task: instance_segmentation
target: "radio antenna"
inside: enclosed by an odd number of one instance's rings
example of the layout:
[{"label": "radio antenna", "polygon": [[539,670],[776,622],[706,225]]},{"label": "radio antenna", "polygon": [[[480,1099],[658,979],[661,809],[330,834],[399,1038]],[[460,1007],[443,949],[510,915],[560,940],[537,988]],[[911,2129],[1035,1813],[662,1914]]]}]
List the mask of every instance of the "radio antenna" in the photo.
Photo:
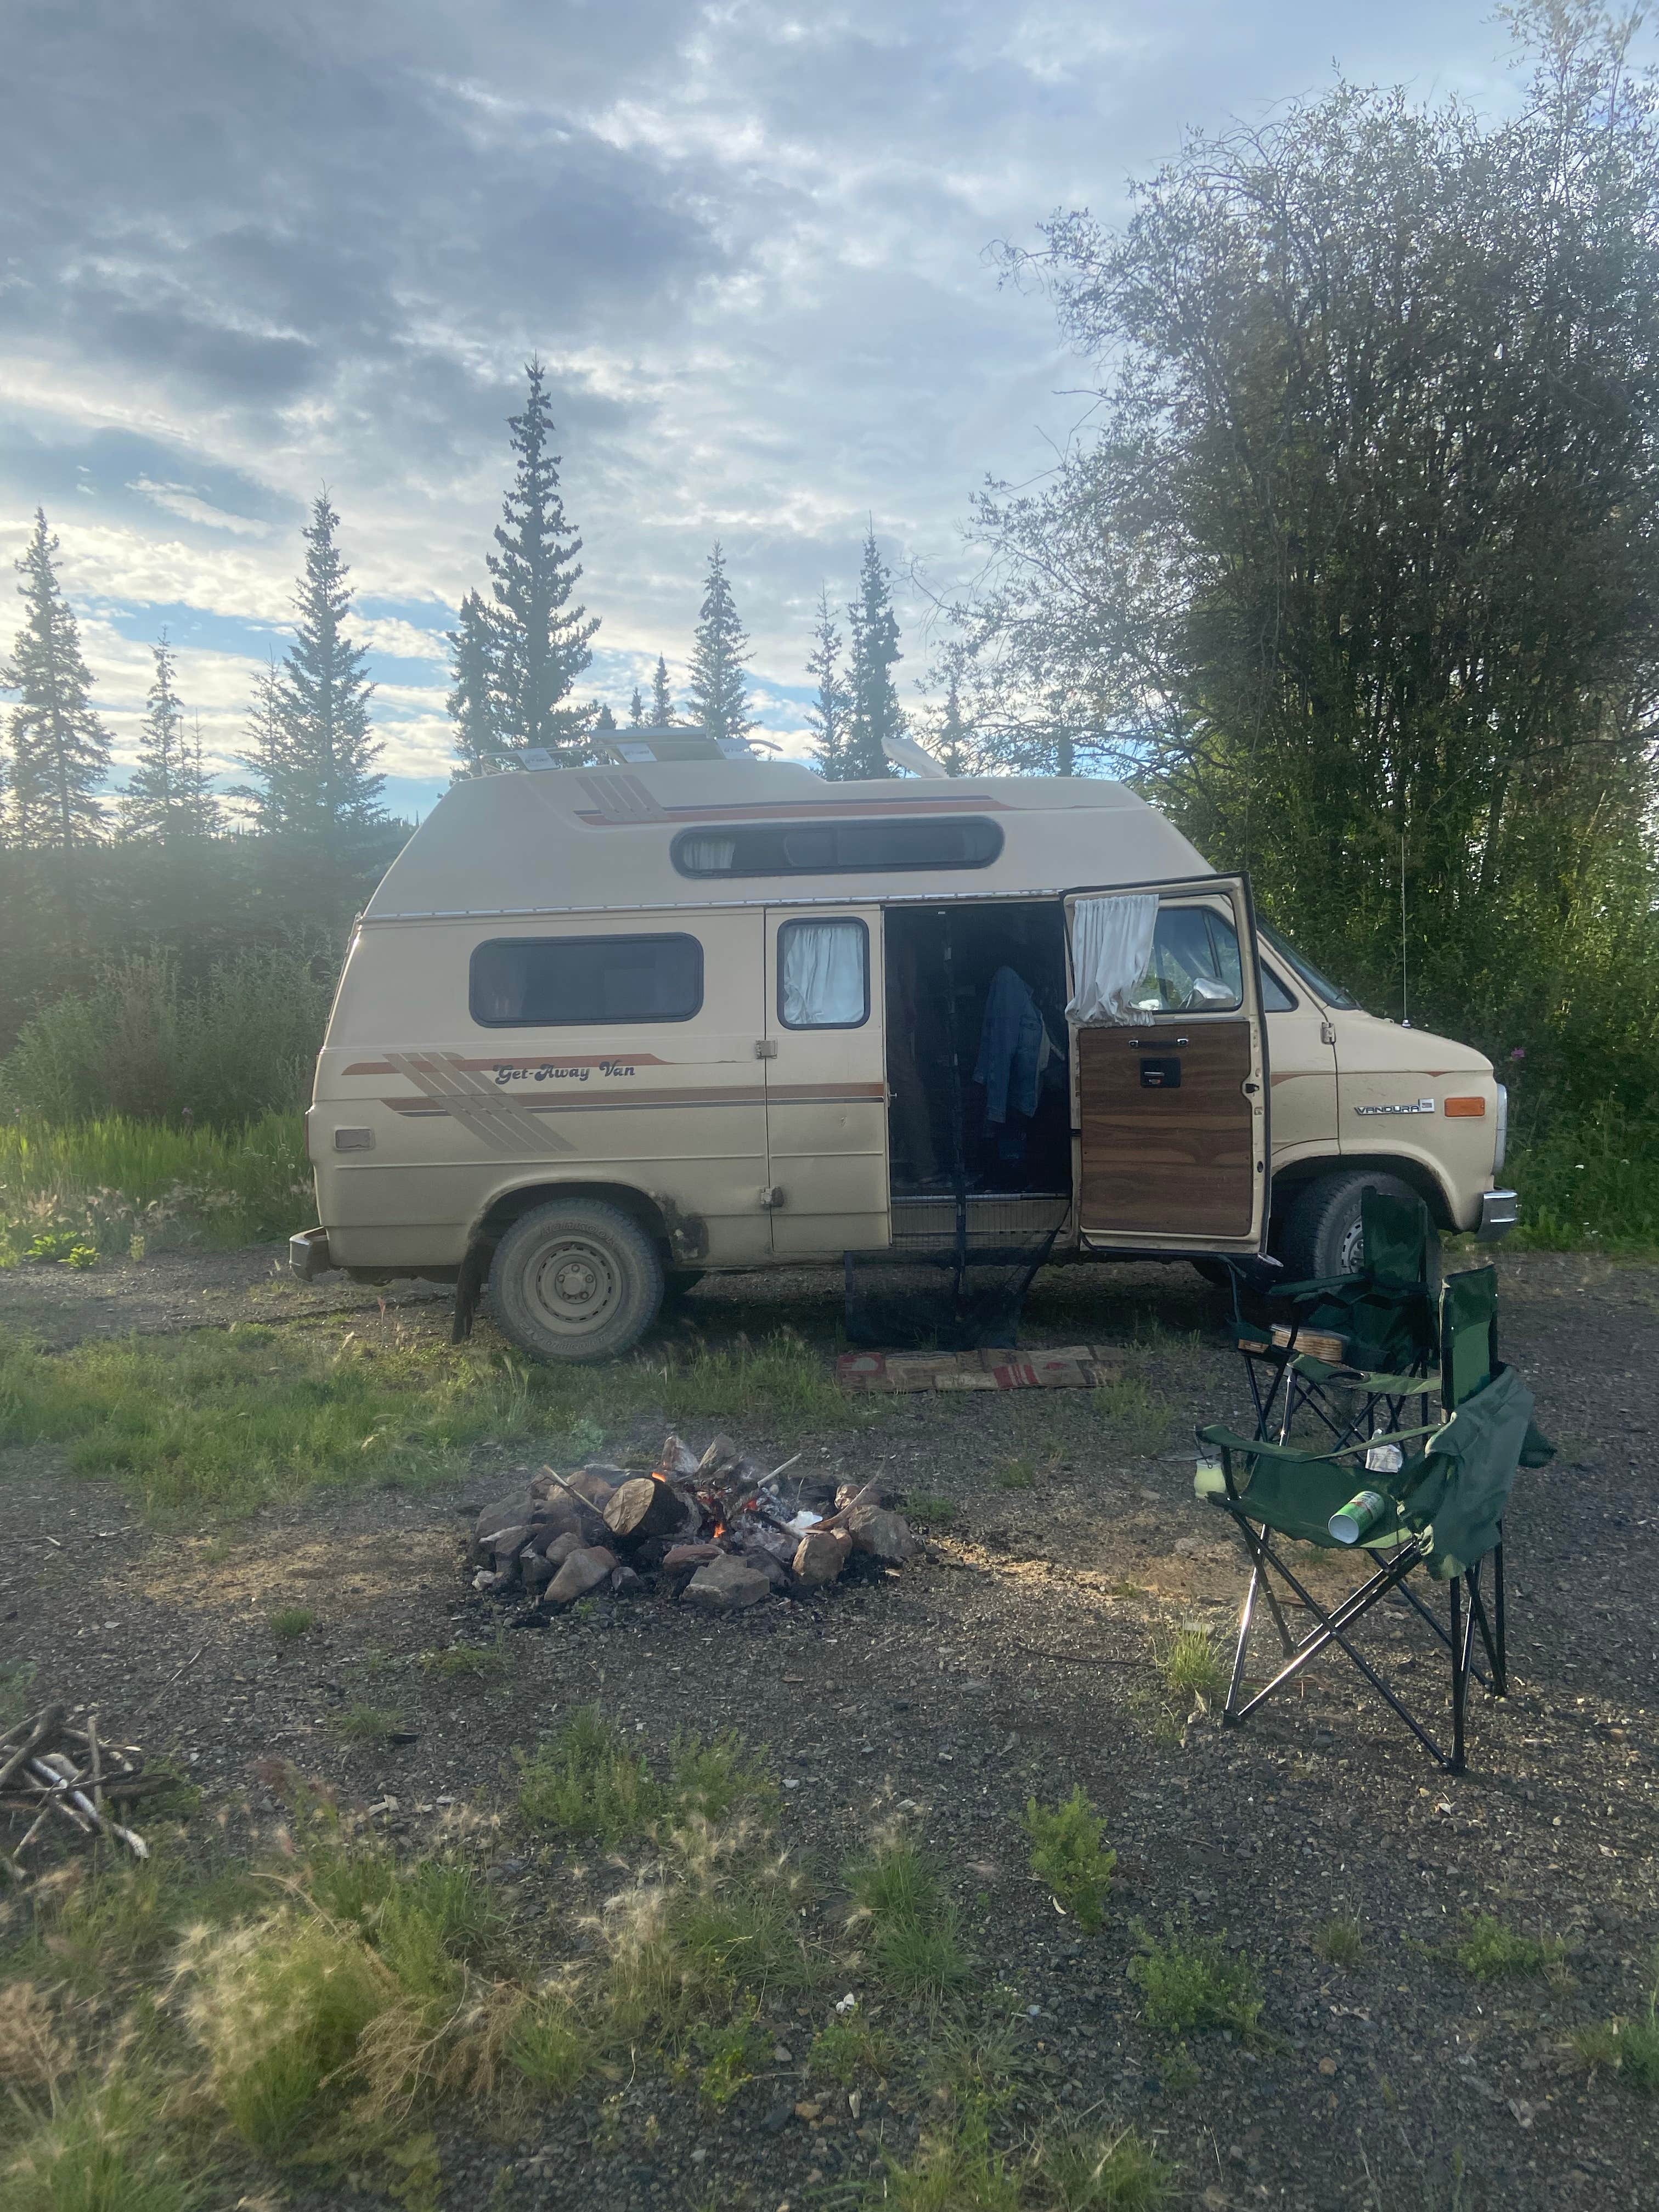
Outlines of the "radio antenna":
[{"label": "radio antenna", "polygon": [[1401,1027],[1410,1028],[1407,998],[1407,890],[1406,871],[1407,845],[1407,832],[1403,822],[1401,835],[1400,895],[1401,933]]}]

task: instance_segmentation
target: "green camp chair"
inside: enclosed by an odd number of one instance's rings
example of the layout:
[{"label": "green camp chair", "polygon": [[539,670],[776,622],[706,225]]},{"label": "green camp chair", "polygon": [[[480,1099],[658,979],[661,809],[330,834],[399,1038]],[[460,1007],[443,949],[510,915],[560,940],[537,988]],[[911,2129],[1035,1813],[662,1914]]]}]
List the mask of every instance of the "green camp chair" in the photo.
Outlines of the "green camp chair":
[{"label": "green camp chair", "polygon": [[1411,1398],[1419,1401],[1419,1425],[1427,1425],[1439,1350],[1437,1313],[1440,1251],[1438,1235],[1423,1200],[1367,1189],[1361,1195],[1364,1263],[1351,1275],[1276,1286],[1268,1295],[1292,1308],[1292,1320],[1278,1332],[1283,1343],[1242,1330],[1238,1345],[1246,1359],[1261,1439],[1274,1433],[1283,1444],[1304,1410],[1320,1424],[1334,1449],[1399,1429]]},{"label": "green camp chair", "polygon": [[[1237,1435],[1218,1425],[1200,1429],[1199,1494],[1234,1518],[1252,1563],[1223,1723],[1235,1725],[1334,1644],[1443,1768],[1464,1770],[1467,1686],[1472,1672],[1497,1697],[1507,1689],[1502,1520],[1518,1466],[1541,1466],[1553,1453],[1532,1425],[1533,1400],[1517,1376],[1496,1359],[1496,1269],[1486,1267],[1449,1279],[1440,1300],[1440,1373],[1444,1418],[1437,1424],[1391,1432],[1403,1464],[1386,1468],[1377,1443],[1360,1437],[1322,1453]],[[1368,1613],[1397,1594],[1450,1651],[1453,1741],[1448,1752],[1355,1644],[1352,1632]],[[1329,1609],[1310,1594],[1282,1554],[1280,1540],[1369,1553],[1371,1572]],[[1283,1645],[1283,1663],[1267,1683],[1245,1697],[1245,1671],[1258,1600],[1265,1603]],[[1449,1587],[1449,1632],[1409,1583],[1419,1570]],[[1291,1635],[1274,1579],[1316,1623],[1299,1640]],[[1489,1672],[1482,1670],[1474,1646],[1477,1629]],[[1490,1559],[1490,1604],[1482,1582]],[[1370,1508],[1349,1512],[1369,1492]]]}]

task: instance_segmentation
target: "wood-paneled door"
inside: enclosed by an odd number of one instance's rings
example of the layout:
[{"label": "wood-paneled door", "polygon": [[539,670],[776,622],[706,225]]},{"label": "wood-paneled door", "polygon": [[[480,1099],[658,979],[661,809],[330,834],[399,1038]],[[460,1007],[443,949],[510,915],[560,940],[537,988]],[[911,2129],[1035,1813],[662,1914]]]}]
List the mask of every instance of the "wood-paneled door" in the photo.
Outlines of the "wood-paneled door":
[{"label": "wood-paneled door", "polygon": [[1130,894],[1157,895],[1159,904],[1152,957],[1124,1021],[1072,1027],[1079,1232],[1085,1249],[1256,1253],[1265,1242],[1270,1179],[1269,1077],[1254,920],[1246,878],[1215,877],[1174,885],[1110,886],[1067,897],[1068,957],[1079,900]]}]

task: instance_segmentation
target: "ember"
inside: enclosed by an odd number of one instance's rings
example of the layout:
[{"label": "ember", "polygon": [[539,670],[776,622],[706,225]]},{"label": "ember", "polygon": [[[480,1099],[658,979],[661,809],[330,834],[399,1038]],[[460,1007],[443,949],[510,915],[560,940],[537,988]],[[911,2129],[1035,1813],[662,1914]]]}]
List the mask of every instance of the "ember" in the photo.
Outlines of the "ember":
[{"label": "ember", "polygon": [[836,1581],[857,1560],[881,1568],[902,1566],[921,1549],[903,1518],[883,1504],[878,1482],[832,1488],[796,1480],[790,1497],[780,1482],[799,1455],[768,1472],[719,1435],[699,1457],[673,1433],[665,1438],[654,1470],[641,1477],[613,1466],[591,1465],[563,1476],[549,1468],[480,1514],[475,1528],[473,1586],[481,1592],[529,1599],[556,1610],[588,1595],[647,1590],[718,1614],[736,1611],[776,1595],[803,1595]]}]

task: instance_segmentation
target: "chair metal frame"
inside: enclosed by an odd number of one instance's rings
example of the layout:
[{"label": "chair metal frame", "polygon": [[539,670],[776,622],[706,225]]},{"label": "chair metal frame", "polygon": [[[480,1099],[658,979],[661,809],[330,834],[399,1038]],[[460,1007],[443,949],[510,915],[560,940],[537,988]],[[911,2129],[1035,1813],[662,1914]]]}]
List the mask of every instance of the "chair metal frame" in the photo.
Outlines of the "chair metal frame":
[{"label": "chair metal frame", "polygon": [[[1449,1624],[1443,1623],[1407,1579],[1431,1557],[1423,1534],[1407,1535],[1370,1576],[1328,1608],[1314,1595],[1275,1547],[1267,1524],[1250,1516],[1248,1495],[1233,1480],[1234,1451],[1249,1449],[1219,1442],[1225,1496],[1212,1499],[1234,1519],[1251,1561],[1251,1575],[1241,1610],[1233,1665],[1222,1716],[1223,1726],[1236,1726],[1333,1644],[1340,1650],[1446,1772],[1465,1771],[1468,1686],[1472,1676],[1495,1698],[1506,1695],[1508,1684],[1502,1523],[1492,1552],[1449,1580]],[[1398,1597],[1426,1624],[1449,1654],[1451,1671],[1451,1744],[1448,1749],[1407,1706],[1395,1687],[1357,1648],[1348,1632],[1391,1595]],[[1491,1287],[1480,1379],[1460,1376],[1465,1347],[1454,1340],[1451,1299],[1441,1298],[1441,1395],[1445,1418],[1498,1372],[1494,1287]],[[1283,1663],[1264,1684],[1245,1697],[1245,1671],[1258,1601],[1264,1602],[1282,1645]],[[1358,1474],[1370,1437],[1303,1455],[1310,1465],[1356,1458]],[[1293,1635],[1273,1581],[1275,1576],[1315,1622],[1301,1637]],[[1442,1423],[1426,1424],[1418,1429],[1376,1431],[1406,1439],[1436,1434]],[[1491,1560],[1490,1609],[1482,1581],[1487,1559]],[[1483,1667],[1474,1647],[1477,1630],[1486,1664]],[[1469,1271],[1487,1276],[1495,1287],[1495,1269]]]}]

